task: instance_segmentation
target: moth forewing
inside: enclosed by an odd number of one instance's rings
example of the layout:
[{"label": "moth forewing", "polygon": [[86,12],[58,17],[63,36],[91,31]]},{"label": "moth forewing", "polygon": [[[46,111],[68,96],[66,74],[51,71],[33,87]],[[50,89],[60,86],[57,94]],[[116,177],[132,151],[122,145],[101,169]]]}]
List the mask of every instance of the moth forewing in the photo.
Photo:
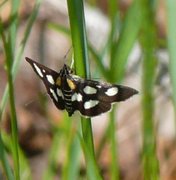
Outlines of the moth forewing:
[{"label": "moth forewing", "polygon": [[26,61],[30,64],[36,73],[42,80],[47,90],[47,92],[53,101],[55,105],[58,109],[63,110],[65,109],[64,103],[64,99],[63,99],[61,94],[57,93],[59,92],[59,86],[58,88],[55,82],[56,82],[59,75],[59,73],[40,64],[31,59],[26,57]]},{"label": "moth forewing", "polygon": [[123,101],[127,99],[136,94],[138,94],[138,91],[132,88],[127,86],[117,85],[115,86],[117,86],[119,90],[118,95],[116,101],[118,102],[119,101]]},{"label": "moth forewing", "polygon": [[110,102],[115,102],[124,101],[134,95],[138,93],[138,91],[132,88],[126,86],[116,85],[112,85],[107,88],[107,87],[100,92],[102,93],[99,93],[99,99],[103,100],[101,101]]},{"label": "moth forewing", "polygon": [[55,71],[37,62],[27,57],[25,58],[27,62],[31,65],[34,70],[40,78],[43,78],[42,74],[43,76],[45,73],[49,75],[51,75],[55,80],[58,76],[60,74]]}]

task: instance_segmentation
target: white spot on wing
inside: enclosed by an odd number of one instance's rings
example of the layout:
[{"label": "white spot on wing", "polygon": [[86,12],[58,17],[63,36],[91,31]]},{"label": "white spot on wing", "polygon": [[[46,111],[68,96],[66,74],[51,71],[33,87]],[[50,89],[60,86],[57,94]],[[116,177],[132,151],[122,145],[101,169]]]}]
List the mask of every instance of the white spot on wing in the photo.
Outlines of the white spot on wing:
[{"label": "white spot on wing", "polygon": [[82,90],[87,94],[95,94],[97,91],[98,90],[94,88],[89,86],[84,86],[86,87]]},{"label": "white spot on wing", "polygon": [[77,101],[79,102],[82,101],[82,96],[79,92],[78,94],[76,93],[75,92],[72,96],[71,100],[74,101],[78,100]]},{"label": "white spot on wing", "polygon": [[82,101],[82,95],[81,94],[77,94],[77,101]]},{"label": "white spot on wing", "polygon": [[93,108],[95,106],[100,102],[96,100],[88,100],[90,101],[86,101],[84,104],[84,108],[87,109]]},{"label": "white spot on wing", "polygon": [[63,100],[63,94],[61,90],[57,88],[57,94],[60,98],[61,96]]},{"label": "white spot on wing", "polygon": [[51,92],[55,100],[58,101],[57,95],[55,94],[54,90],[50,88],[50,92]]},{"label": "white spot on wing", "polygon": [[72,96],[71,100],[74,101],[78,100],[77,99],[77,93],[74,93]]},{"label": "white spot on wing", "polygon": [[80,77],[76,75],[73,74],[72,76],[74,79],[74,81],[79,81],[80,79]]},{"label": "white spot on wing", "polygon": [[50,75],[46,75],[47,80],[52,84],[54,84],[54,80],[52,76]]},{"label": "white spot on wing", "polygon": [[33,62],[34,67],[37,72],[39,76],[43,78],[43,75],[40,68],[34,63]]},{"label": "white spot on wing", "polygon": [[118,92],[118,88],[116,87],[112,87],[108,89],[105,93],[105,94],[109,96],[113,96],[117,94]]}]

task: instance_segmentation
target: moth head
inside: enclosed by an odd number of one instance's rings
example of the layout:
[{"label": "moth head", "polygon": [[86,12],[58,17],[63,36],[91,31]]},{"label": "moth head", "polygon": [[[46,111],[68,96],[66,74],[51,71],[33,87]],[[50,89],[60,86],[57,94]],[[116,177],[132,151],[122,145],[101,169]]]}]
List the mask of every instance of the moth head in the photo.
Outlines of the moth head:
[{"label": "moth head", "polygon": [[62,76],[66,76],[73,73],[72,69],[68,66],[65,64],[64,65],[62,69],[61,69],[59,73],[61,77]]}]

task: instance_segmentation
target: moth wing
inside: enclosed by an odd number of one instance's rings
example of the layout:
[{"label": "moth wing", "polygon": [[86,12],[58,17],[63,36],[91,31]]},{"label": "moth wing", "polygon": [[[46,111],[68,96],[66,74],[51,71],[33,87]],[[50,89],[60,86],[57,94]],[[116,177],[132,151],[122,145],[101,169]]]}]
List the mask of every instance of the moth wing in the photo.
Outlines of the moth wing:
[{"label": "moth wing", "polygon": [[61,110],[65,109],[63,97],[62,93],[58,86],[56,85],[56,81],[59,76],[59,73],[42,65],[27,57],[26,56],[26,61],[31,65],[33,69],[43,82],[47,90],[47,92],[52,99],[57,108]]},{"label": "moth wing", "polygon": [[77,110],[84,116],[91,117],[96,116],[111,110],[111,104],[116,102],[123,101],[134,95],[138,93],[138,91],[132,88],[125,86],[108,84],[108,83],[101,82],[90,80],[85,80],[81,78],[78,78],[76,82],[76,93],[81,95],[82,97],[82,101],[72,101],[74,108],[75,106],[75,110]]},{"label": "moth wing", "polygon": [[132,96],[139,93],[138,92],[138,91],[132,88],[127,86],[117,85],[113,84],[101,83],[101,88],[99,88],[98,95],[98,99],[101,101],[112,103],[123,101],[124,101]]}]

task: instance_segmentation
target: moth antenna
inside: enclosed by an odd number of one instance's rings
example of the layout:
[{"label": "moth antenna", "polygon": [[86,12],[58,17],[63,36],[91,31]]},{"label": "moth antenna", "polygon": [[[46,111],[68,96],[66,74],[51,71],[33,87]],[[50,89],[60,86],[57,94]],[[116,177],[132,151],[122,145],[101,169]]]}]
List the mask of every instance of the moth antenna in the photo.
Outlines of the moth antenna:
[{"label": "moth antenna", "polygon": [[74,61],[74,54],[72,54],[71,62],[70,67],[72,69],[73,69]]},{"label": "moth antenna", "polygon": [[72,47],[70,47],[67,51],[65,55],[64,54],[64,59],[66,59],[68,55],[69,54]]},{"label": "moth antenna", "polygon": [[29,100],[28,102],[23,105],[26,107],[27,107],[36,101],[37,100]]},{"label": "moth antenna", "polygon": [[[39,99],[39,97],[37,95],[34,99],[30,100],[23,105],[26,107],[27,107],[34,103],[38,101],[37,99]],[[47,92],[42,92],[42,95],[45,97],[47,97]]]}]

